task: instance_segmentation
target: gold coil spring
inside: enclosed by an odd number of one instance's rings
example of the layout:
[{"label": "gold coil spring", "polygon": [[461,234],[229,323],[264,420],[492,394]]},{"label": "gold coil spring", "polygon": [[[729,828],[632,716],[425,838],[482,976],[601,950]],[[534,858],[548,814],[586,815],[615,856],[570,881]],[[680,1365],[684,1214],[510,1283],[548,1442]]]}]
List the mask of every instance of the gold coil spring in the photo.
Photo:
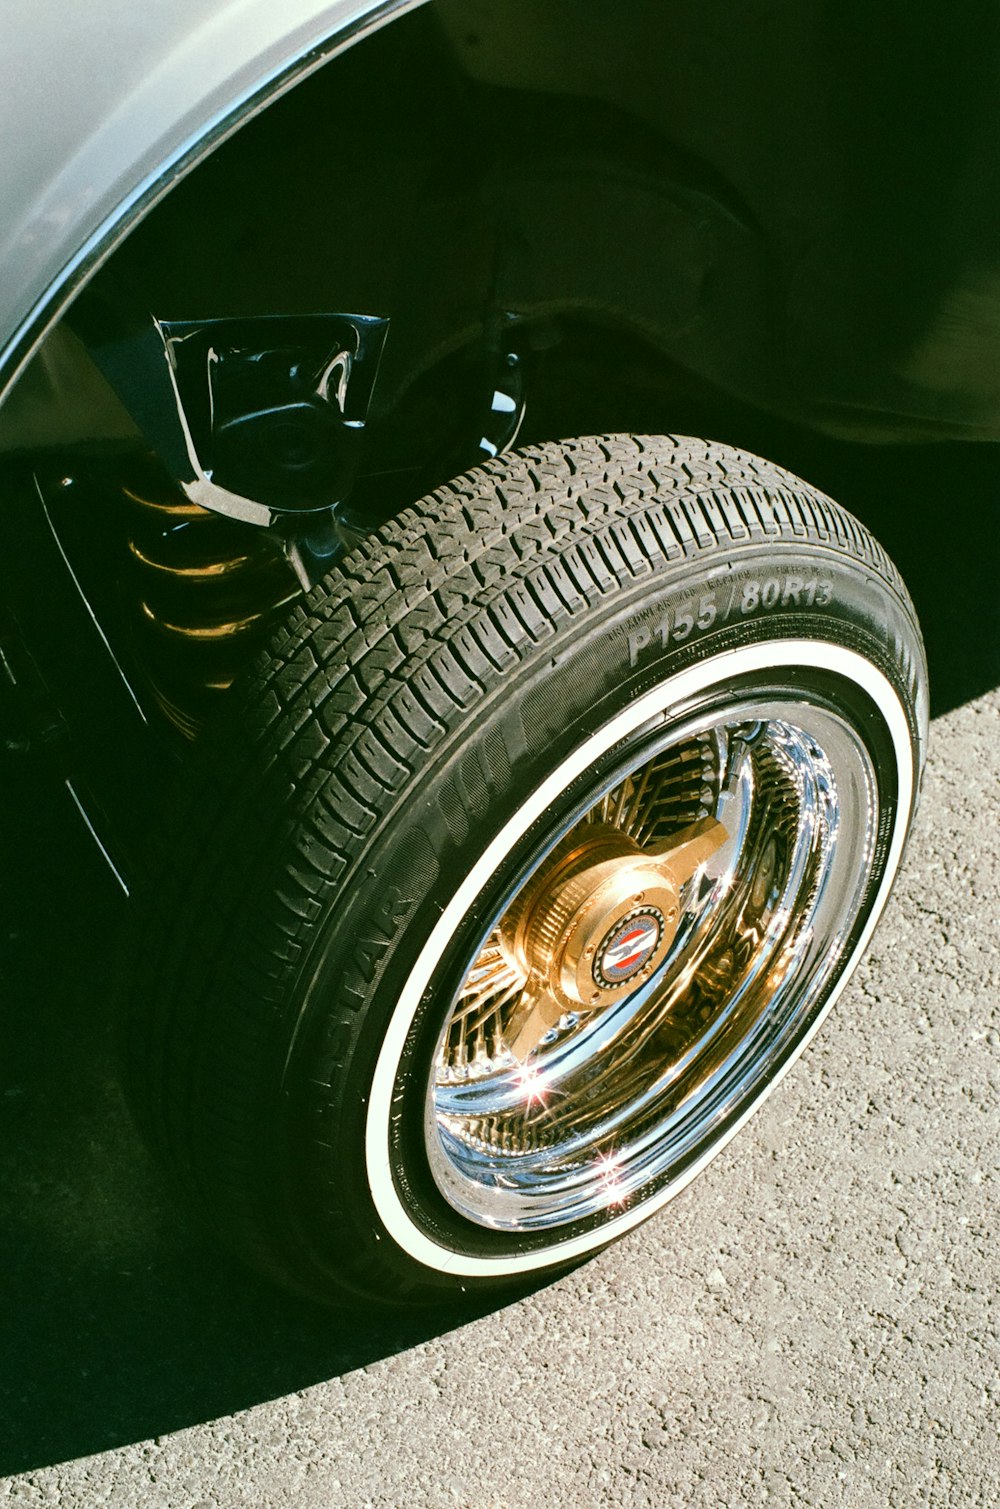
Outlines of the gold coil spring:
[{"label": "gold coil spring", "polygon": [[134,650],[156,704],[172,725],[193,740],[219,698],[274,627],[282,611],[298,596],[302,589],[278,542],[257,527],[225,518],[188,501],[160,469],[152,463],[137,468],[121,485],[127,509],[127,542],[130,568],[128,591],[133,603]]}]

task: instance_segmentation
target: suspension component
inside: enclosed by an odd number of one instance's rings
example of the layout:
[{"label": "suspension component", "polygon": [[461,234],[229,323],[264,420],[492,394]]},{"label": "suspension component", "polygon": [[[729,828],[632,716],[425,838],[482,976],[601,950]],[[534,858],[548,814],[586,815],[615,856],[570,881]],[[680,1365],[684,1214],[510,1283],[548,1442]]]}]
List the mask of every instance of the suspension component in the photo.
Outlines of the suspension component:
[{"label": "suspension component", "polygon": [[282,516],[324,511],[345,499],[352,485],[389,321],[379,316],[346,314],[270,315],[202,320],[167,320],[151,317],[147,306],[107,280],[89,287],[72,307],[73,328],[181,494],[190,502],[233,519],[270,527]]},{"label": "suspension component", "polygon": [[121,485],[127,509],[128,593],[131,600],[133,648],[157,707],[186,738],[194,738],[215,703],[275,625],[282,611],[301,593],[301,587],[280,542],[264,530],[220,516],[189,500],[154,461],[136,465]]}]

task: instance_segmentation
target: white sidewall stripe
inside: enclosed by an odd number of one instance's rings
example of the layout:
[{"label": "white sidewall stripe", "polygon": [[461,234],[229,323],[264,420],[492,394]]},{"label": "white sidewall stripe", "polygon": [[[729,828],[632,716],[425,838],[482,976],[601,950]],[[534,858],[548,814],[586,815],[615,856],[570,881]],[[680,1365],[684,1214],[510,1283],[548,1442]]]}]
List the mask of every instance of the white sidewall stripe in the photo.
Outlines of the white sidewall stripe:
[{"label": "white sidewall stripe", "polygon": [[[574,1259],[616,1238],[663,1206],[727,1144],[808,1044],[839,995],[872,934],[887,899],[902,854],[913,796],[914,764],[906,713],[895,691],[883,674],[856,652],[826,642],[789,640],[737,648],[680,672],[629,705],[578,748],[528,797],[467,875],[438,920],[400,994],[375,1068],[366,1126],[366,1166],[372,1198],[383,1225],[401,1249],[426,1267],[456,1276],[493,1277],[516,1275]],[[590,1232],[529,1253],[492,1259],[457,1253],[431,1239],[413,1223],[397,1193],[391,1167],[388,1128],[395,1077],[406,1038],[424,992],[443,953],[465,914],[520,838],[566,788],[615,743],[645,723],[713,687],[725,686],[741,675],[796,666],[836,673],[864,689],[882,713],[894,746],[898,776],[898,800],[883,880],[860,939],[832,993],[798,1048],[778,1069],[768,1087],[717,1143],[656,1196]]]}]

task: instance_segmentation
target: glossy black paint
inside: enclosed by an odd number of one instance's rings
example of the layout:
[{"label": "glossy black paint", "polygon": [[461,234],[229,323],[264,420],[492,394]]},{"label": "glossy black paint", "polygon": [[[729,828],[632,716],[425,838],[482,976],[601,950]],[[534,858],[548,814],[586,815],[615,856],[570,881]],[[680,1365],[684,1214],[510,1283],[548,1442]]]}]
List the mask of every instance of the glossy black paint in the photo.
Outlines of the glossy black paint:
[{"label": "glossy black paint", "polygon": [[107,559],[116,544],[93,488],[48,466],[37,470],[23,463],[9,463],[0,469],[5,506],[0,512],[0,595],[10,619],[9,654],[18,684],[6,687],[8,748],[20,748],[38,769],[46,770],[67,807],[72,803],[83,816],[120,882],[126,887],[140,870],[150,819],[175,767],[176,754],[142,704],[127,642],[115,629],[115,584],[108,576]]}]

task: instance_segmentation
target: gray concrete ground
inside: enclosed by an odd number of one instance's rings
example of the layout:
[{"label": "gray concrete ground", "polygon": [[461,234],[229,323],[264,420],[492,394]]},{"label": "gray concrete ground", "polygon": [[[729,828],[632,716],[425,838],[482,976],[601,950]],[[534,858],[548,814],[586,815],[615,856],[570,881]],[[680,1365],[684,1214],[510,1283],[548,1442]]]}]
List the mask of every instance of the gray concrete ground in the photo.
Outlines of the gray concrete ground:
[{"label": "gray concrete ground", "polygon": [[[1000,1058],[997,1011],[1000,856],[996,819],[1000,693],[991,692],[936,719],[922,814],[901,881],[868,956],[823,1033],[744,1133],[671,1208],[589,1265],[506,1308],[459,1323],[446,1313],[399,1322],[355,1312],[327,1315],[273,1293],[205,1247],[174,1213],[127,1127],[110,1076],[104,1037],[85,1007],[98,995],[101,956],[87,947],[113,900],[96,871],[84,921],[69,920],[64,956],[73,959],[57,1021],[75,1023],[41,1091],[30,1046],[20,1048],[24,1084],[8,1084],[8,1106],[36,1096],[21,1124],[23,1158],[9,1179],[11,1260],[5,1321],[15,1340],[2,1371],[3,1497],[12,1504],[159,1509],[336,1509],[373,1505],[476,1509],[606,1505],[667,1506],[805,1505],[867,1509],[1000,1504],[996,1313]],[[57,1020],[39,988],[26,1037],[42,1053]]]}]

